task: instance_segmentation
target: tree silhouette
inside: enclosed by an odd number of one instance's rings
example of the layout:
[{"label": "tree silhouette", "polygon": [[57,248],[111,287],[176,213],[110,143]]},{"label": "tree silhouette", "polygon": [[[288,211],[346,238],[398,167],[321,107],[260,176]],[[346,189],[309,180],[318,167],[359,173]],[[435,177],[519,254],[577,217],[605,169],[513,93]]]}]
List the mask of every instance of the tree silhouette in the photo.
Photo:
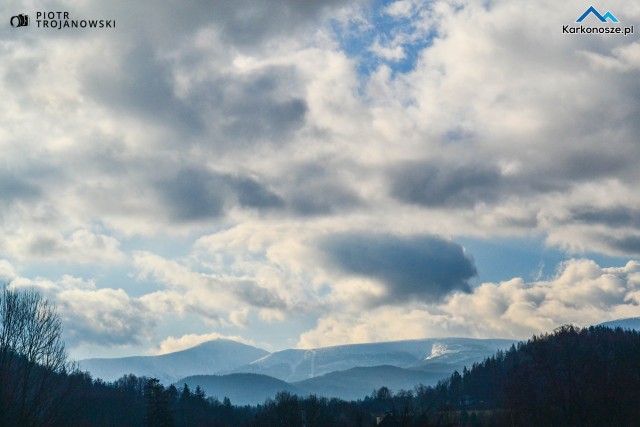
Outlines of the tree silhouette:
[{"label": "tree silhouette", "polygon": [[62,408],[56,400],[65,391],[56,389],[53,384],[55,376],[68,370],[67,355],[61,338],[62,326],[54,306],[34,290],[18,291],[4,286],[0,292],[0,425],[19,425],[23,426],[36,425],[46,421],[50,423],[61,415],[59,413]]},{"label": "tree silhouette", "polygon": [[144,389],[145,415],[145,422],[148,427],[174,427],[174,421],[171,409],[170,395],[157,378],[152,378],[147,381]]}]

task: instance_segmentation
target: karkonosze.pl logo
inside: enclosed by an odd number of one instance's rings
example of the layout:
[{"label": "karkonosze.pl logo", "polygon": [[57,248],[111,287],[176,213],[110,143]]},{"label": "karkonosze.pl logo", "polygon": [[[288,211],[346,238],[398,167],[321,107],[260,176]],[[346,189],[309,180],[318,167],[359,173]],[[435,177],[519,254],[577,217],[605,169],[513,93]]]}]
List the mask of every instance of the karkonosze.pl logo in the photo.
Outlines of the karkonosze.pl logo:
[{"label": "karkonosze.pl logo", "polygon": [[[589,26],[581,25],[571,25],[563,25],[563,34],[609,34],[626,36],[634,33],[634,25],[627,26],[611,25],[604,26],[602,25]],[[575,20],[576,23],[581,23],[590,16],[594,16],[591,20],[597,19],[602,24],[620,24],[619,20],[611,11],[606,11],[603,15],[593,6],[591,6]]]},{"label": "karkonosze.pl logo", "polygon": [[[116,24],[115,20],[109,19],[70,19],[69,12],[53,11],[38,11],[36,15],[35,23],[38,28],[54,29],[73,28],[115,28]],[[10,23],[12,27],[24,27],[30,25],[30,20],[28,14],[18,14],[10,18]]]}]

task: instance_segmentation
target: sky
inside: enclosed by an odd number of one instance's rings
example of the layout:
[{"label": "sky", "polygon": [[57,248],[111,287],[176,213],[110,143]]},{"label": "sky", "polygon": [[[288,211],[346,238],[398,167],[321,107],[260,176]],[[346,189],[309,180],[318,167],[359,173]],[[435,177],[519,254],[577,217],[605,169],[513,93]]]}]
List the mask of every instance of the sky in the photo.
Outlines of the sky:
[{"label": "sky", "polygon": [[[568,323],[581,326],[640,315],[640,44],[637,34],[563,34],[563,26],[640,27],[640,2],[479,0],[235,0],[184,1],[10,0],[0,4],[0,201],[0,279],[16,289],[35,288],[55,304],[62,320],[67,348],[73,358],[169,353],[215,338],[228,338],[267,349],[308,348],[351,343],[454,336],[525,339]],[[70,20],[105,20],[106,28],[44,28],[42,12],[66,11]],[[620,23],[602,23],[593,15],[575,23],[591,4],[602,14],[609,10]],[[18,14],[29,15],[30,26],[12,27]]]}]

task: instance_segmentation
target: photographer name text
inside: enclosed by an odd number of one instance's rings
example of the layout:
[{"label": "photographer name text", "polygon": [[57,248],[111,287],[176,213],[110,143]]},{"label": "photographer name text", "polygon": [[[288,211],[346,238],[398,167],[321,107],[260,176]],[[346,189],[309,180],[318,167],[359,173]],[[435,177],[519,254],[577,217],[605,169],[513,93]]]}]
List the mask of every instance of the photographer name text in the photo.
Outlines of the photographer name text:
[{"label": "photographer name text", "polygon": [[116,24],[116,20],[94,19],[70,19],[69,12],[36,12],[36,17],[35,21],[38,28],[58,29],[69,28],[115,28]]}]

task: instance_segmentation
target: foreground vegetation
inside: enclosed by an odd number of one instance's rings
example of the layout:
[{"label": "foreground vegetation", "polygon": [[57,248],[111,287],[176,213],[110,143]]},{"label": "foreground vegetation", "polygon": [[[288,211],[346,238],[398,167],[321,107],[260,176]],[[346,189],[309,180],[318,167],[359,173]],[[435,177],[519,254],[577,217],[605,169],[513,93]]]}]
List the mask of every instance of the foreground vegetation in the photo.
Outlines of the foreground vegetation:
[{"label": "foreground vegetation", "polygon": [[596,327],[581,329],[566,325],[551,333],[535,337],[450,376],[433,387],[418,386],[413,390],[392,392],[384,387],[355,402],[311,396],[300,397],[284,391],[259,406],[235,406],[227,398],[207,397],[200,388],[165,386],[156,379],[127,375],[112,383],[104,382],[76,369],[69,363],[60,337],[61,325],[54,308],[36,292],[4,289],[0,293],[0,425],[5,426],[276,426],[334,427],[403,426],[619,426],[637,425],[640,414],[640,335],[637,331]]}]

